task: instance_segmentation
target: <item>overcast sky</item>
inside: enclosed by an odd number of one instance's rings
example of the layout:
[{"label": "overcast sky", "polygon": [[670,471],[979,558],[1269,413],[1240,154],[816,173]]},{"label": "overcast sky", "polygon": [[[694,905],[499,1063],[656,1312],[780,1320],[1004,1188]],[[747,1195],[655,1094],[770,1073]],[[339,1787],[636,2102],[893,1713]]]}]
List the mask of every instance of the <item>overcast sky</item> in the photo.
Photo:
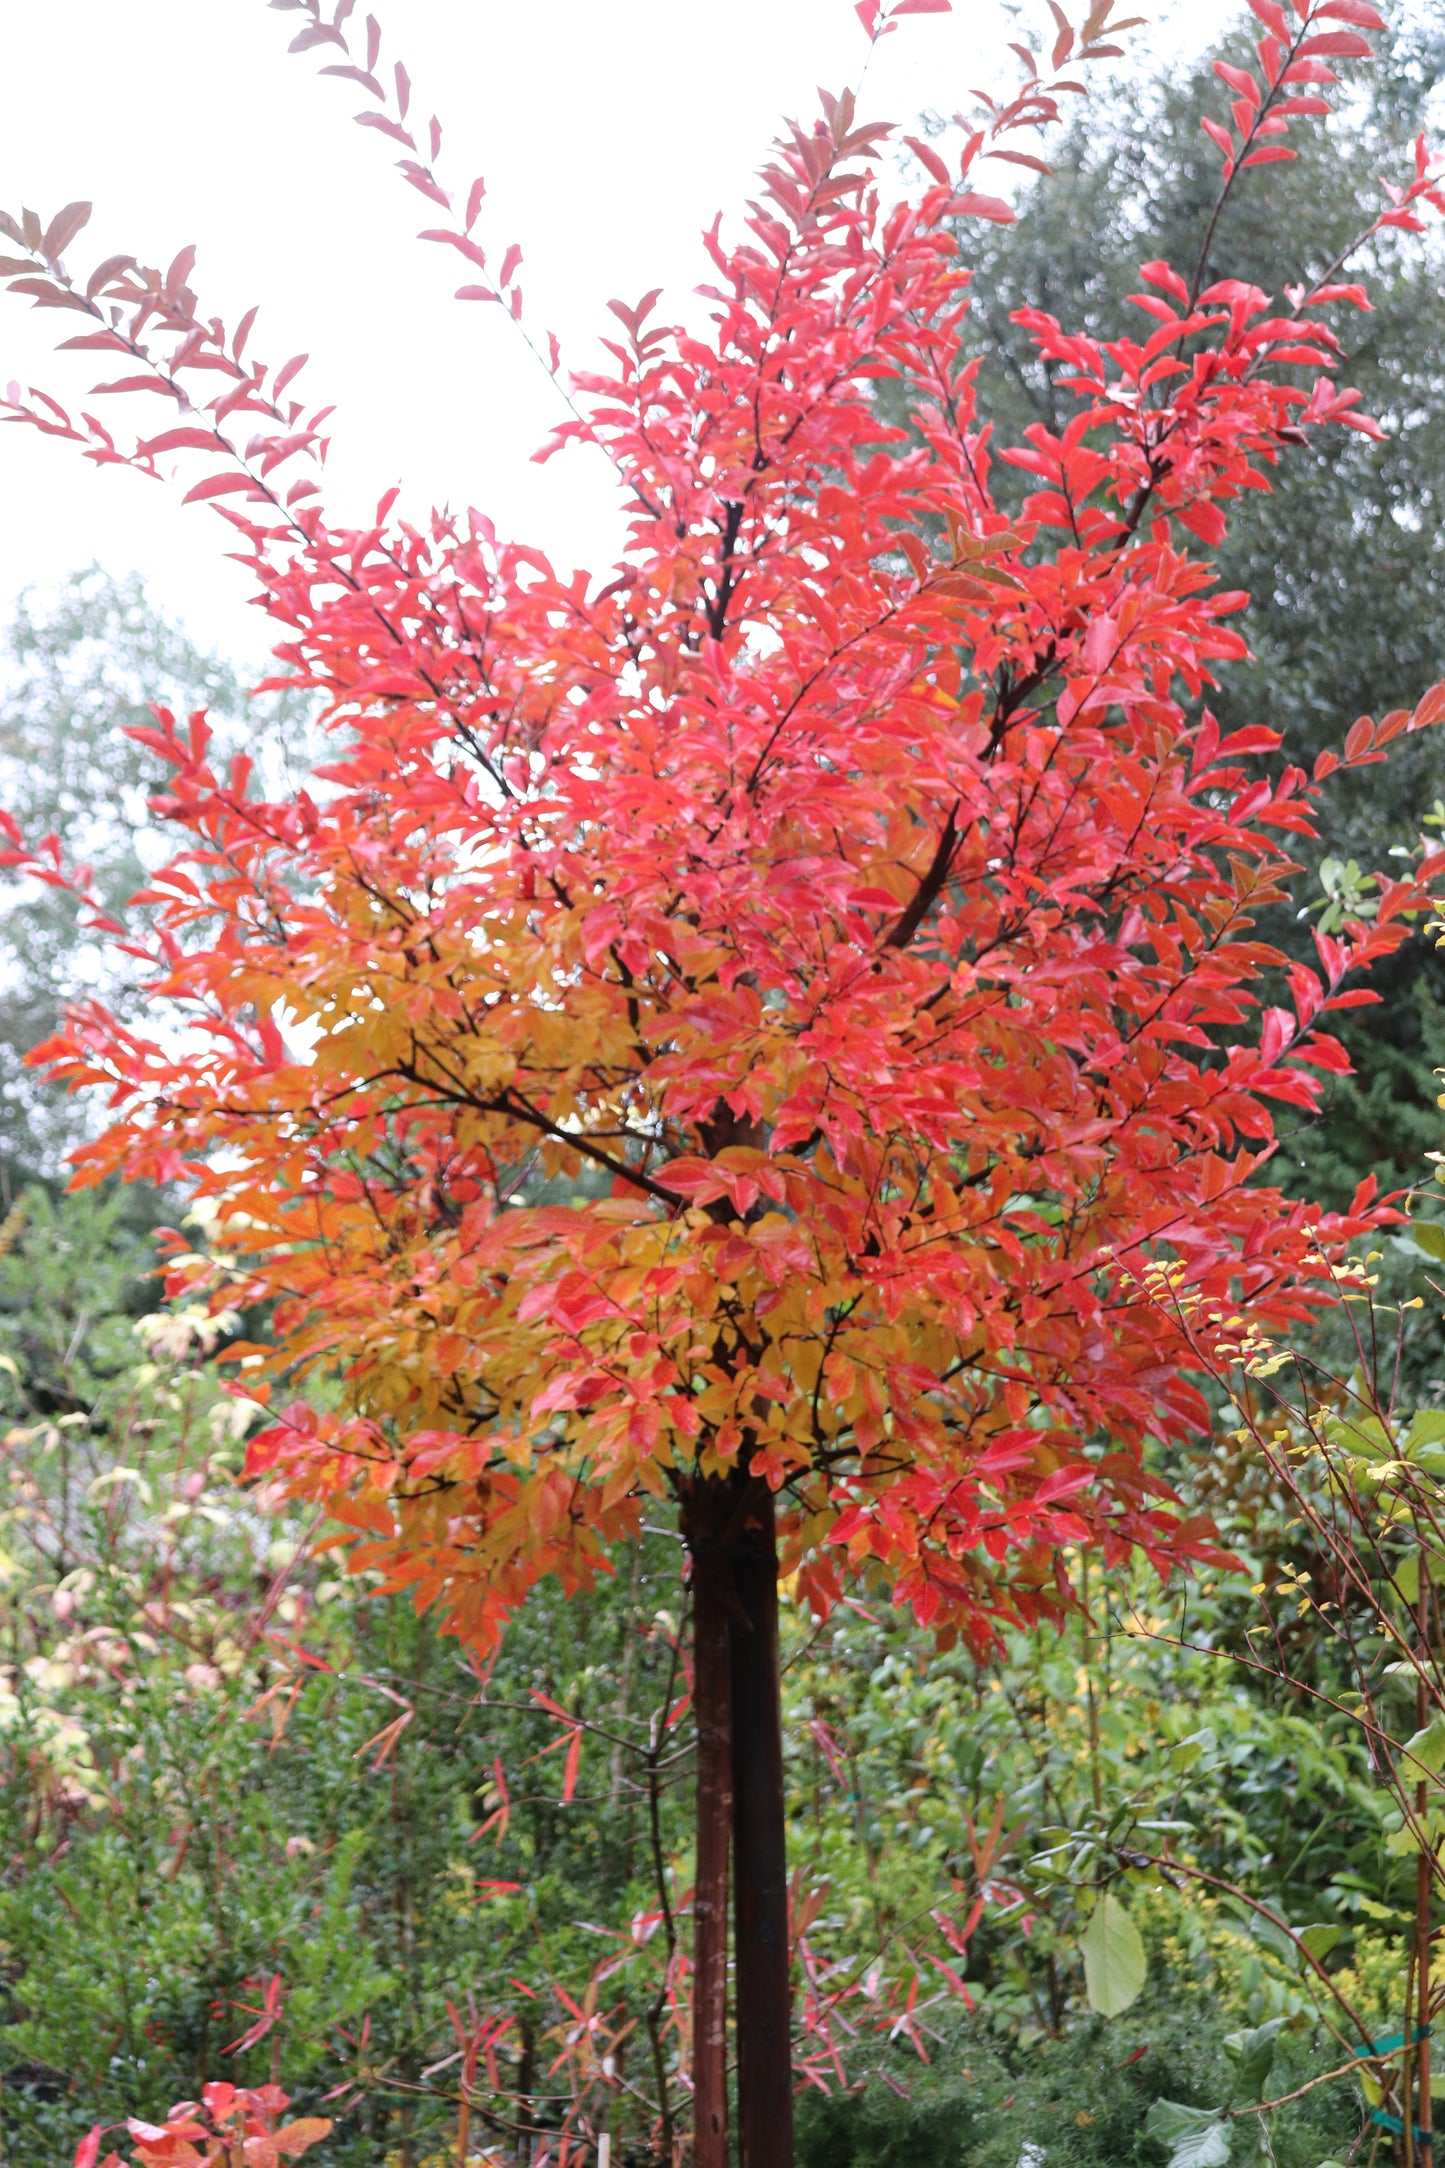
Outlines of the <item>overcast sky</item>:
[{"label": "overcast sky", "polygon": [[[566,566],[610,562],[618,529],[609,481],[584,453],[536,467],[529,456],[559,416],[555,392],[496,310],[454,302],[445,252],[414,241],[427,207],[393,172],[384,138],[353,125],[354,90],[316,77],[317,57],[286,55],[299,19],[256,0],[49,0],[7,10],[0,103],[0,205],[49,215],[74,197],[95,202],[94,223],[68,253],[72,271],[121,249],[163,266],[186,241],[200,244],[194,282],[204,310],[234,322],[253,301],[263,305],[251,349],[273,364],[306,349],[309,398],[338,404],[327,504],[337,516],[364,512],[394,480],[418,510],[439,500],[480,505],[504,533],[542,544]],[[529,322],[558,331],[568,360],[585,363],[610,299],[659,285],[681,297],[706,273],[697,236],[718,209],[735,214],[781,112],[812,114],[816,88],[855,81],[867,50],[848,0],[611,0],[374,0],[385,34],[382,59],[405,57],[421,112],[437,110],[446,131],[443,162],[454,185],[488,177],[487,240],[522,243]],[[88,561],[146,574],[155,597],[206,641],[248,658],[263,652],[264,626],[246,604],[246,576],[224,562],[225,528],[201,506],[180,510],[177,491],[113,470],[95,473],[66,446],[14,426],[0,431],[0,616],[28,581],[48,582]],[[910,19],[875,53],[864,109],[901,122],[966,103],[970,87],[1011,81],[1008,35],[1041,35],[1043,0],[957,0],[951,16]],[[0,295],[0,374],[71,396],[95,379],[81,357],[52,357],[60,317]],[[1232,12],[1227,0],[1168,0],[1145,11],[1196,43]]]}]

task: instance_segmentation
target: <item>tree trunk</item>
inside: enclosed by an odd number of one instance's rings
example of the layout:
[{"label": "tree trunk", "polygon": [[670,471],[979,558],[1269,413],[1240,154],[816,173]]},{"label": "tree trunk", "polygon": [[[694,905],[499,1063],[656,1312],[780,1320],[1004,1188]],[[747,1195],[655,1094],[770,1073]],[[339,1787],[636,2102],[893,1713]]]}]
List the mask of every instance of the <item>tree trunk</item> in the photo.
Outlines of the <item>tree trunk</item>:
[{"label": "tree trunk", "polygon": [[793,2168],[793,2141],[789,1924],[781,1723],[775,1504],[772,1492],[761,1484],[751,1487],[731,1558],[736,1604],[730,1638],[734,1840],[735,1968],[740,2168]]},{"label": "tree trunk", "polygon": [[728,1876],[733,1804],[729,1712],[729,1568],[726,1553],[727,1524],[735,1496],[734,1486],[723,1482],[697,1480],[684,1501],[683,1530],[692,1562],[693,1686],[697,1740],[693,2011],[693,2168],[728,2168],[727,1984],[728,1944]]},{"label": "tree trunk", "polygon": [[[1433,1946],[1431,1926],[1434,1861],[1429,1851],[1422,1846],[1417,1856],[1416,1929],[1416,2022],[1420,2036],[1416,2050],[1414,2118],[1419,2135],[1418,2150],[1424,2168],[1430,2168],[1433,2155],[1433,2112],[1430,2027],[1431,2019],[1431,1962]],[[1430,1583],[1423,1554],[1420,1559],[1417,1616],[1420,1670],[1417,1679],[1417,1730],[1423,1729],[1429,1720],[1424,1684],[1426,1668],[1432,1660],[1429,1638]],[[1423,1778],[1415,1791],[1416,1812],[1422,1827],[1428,1816],[1428,1787]],[[1412,2015],[1406,2008],[1407,2053]],[[1408,2122],[1412,2110],[1407,2097],[1403,2111]]]}]

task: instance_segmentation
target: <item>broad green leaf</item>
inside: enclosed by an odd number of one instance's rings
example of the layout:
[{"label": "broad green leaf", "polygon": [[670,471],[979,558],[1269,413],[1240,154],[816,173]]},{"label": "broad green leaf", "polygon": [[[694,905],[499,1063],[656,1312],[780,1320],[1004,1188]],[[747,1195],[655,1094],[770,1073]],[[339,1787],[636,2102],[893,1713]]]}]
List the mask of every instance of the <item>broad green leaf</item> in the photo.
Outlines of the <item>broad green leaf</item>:
[{"label": "broad green leaf", "polygon": [[1369,1415],[1357,1421],[1332,1414],[1325,1417],[1325,1428],[1332,1444],[1375,1462],[1387,1462],[1396,1458],[1394,1444],[1380,1419]]},{"label": "broad green leaf", "polygon": [[1412,1419],[1402,1449],[1403,1456],[1417,1465],[1425,1472],[1437,1476],[1445,1471],[1445,1409],[1420,1409]]},{"label": "broad green leaf", "polygon": [[1257,1914],[1251,1919],[1251,1931],[1254,1939],[1292,1969],[1297,1969],[1299,1964],[1299,1953],[1291,1937],[1271,1921]]},{"label": "broad green leaf", "polygon": [[1422,1767],[1432,1775],[1438,1774],[1445,1761],[1445,1715],[1437,1712],[1426,1726],[1412,1735],[1402,1748],[1402,1756],[1409,1757],[1410,1767],[1402,1772],[1406,1776],[1417,1775]]},{"label": "broad green leaf", "polygon": [[1263,2099],[1266,2081],[1273,2063],[1277,2036],[1285,2020],[1278,2016],[1255,2028],[1242,2029],[1224,2037],[1221,2044],[1236,2069],[1236,2092],[1245,2103],[1254,2103]]},{"label": "broad green leaf", "polygon": [[1369,1918],[1383,1923],[1398,1924],[1408,1921],[1412,1916],[1396,1908],[1387,1907],[1368,1897],[1361,1895],[1355,1900],[1359,1909]]},{"label": "broad green leaf", "polygon": [[1230,2159],[1230,2131],[1219,2110],[1191,2108],[1165,2100],[1156,2100],[1151,2106],[1145,2124],[1146,2134],[1170,2148],[1168,2168],[1225,2168]]},{"label": "broad green leaf", "polygon": [[1122,1900],[1110,1890],[1101,1894],[1081,1940],[1089,2007],[1104,2017],[1118,2016],[1136,2000],[1146,1982],[1147,1962],[1140,1936]]},{"label": "broad green leaf", "polygon": [[1206,1728],[1185,1737],[1170,1749],[1167,1757],[1171,1768],[1180,1773],[1185,1773],[1192,1768],[1202,1754],[1213,1751],[1217,1742],[1213,1729]]},{"label": "broad green leaf", "polygon": [[1344,1928],[1335,1923],[1322,1922],[1311,1924],[1298,1931],[1300,1941],[1310,1956],[1317,1961],[1322,1961],[1337,1945],[1346,1933]]},{"label": "broad green leaf", "polygon": [[1410,1237],[1419,1249],[1438,1261],[1445,1261],[1445,1226],[1433,1221],[1421,1220],[1411,1225]]}]

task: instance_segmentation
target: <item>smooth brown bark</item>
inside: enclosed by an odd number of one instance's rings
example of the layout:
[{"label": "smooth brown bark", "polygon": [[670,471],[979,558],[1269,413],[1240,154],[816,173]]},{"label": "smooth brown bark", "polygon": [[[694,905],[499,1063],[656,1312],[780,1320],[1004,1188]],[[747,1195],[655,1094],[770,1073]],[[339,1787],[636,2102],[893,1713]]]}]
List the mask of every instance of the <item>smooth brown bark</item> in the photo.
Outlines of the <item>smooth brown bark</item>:
[{"label": "smooth brown bark", "polygon": [[697,1733],[693,2010],[693,2168],[728,2168],[728,2091],[727,2050],[729,1858],[733,1810],[729,1707],[730,1697],[728,1520],[735,1498],[733,1487],[720,1481],[695,1481],[684,1502],[683,1530],[691,1558],[694,1710]]},{"label": "smooth brown bark", "polygon": [[[1420,2135],[1418,2147],[1424,2168],[1432,2161],[1433,2108],[1430,2028],[1431,2020],[1431,1962],[1433,1943],[1431,1920],[1434,1860],[1423,1847],[1417,1855],[1416,1930],[1416,2021],[1420,2036],[1416,2052],[1414,2121]],[[1424,1684],[1425,1668],[1431,1657],[1429,1638],[1431,1588],[1423,1557],[1420,1562],[1417,1616],[1420,1668],[1417,1684],[1417,1730],[1423,1729],[1429,1720]],[[1423,1780],[1416,1790],[1416,1812],[1423,1827],[1428,1814],[1428,1786]],[[1408,2123],[1411,2113],[1408,2090],[1403,2112]],[[1406,2035],[1409,2042],[1410,2012],[1406,2010]]]},{"label": "smooth brown bark", "polygon": [[774,1495],[764,1484],[753,1483],[742,1502],[731,1559],[735,1605],[730,1636],[735,1918],[735,1983],[740,2168],[793,2168],[790,1959],[778,1624],[778,1570]]}]

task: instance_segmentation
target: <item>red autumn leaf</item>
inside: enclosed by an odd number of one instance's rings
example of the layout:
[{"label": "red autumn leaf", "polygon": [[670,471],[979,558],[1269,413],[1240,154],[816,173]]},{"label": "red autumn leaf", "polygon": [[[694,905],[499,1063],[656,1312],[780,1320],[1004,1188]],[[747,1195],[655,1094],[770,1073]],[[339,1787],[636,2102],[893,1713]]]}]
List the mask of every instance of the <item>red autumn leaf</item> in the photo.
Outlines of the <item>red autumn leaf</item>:
[{"label": "red autumn leaf", "polygon": [[92,206],[89,202],[78,201],[68,205],[51,220],[41,241],[41,252],[50,259],[58,258],[90,218]]},{"label": "red autumn leaf", "polygon": [[959,215],[981,217],[989,221],[1002,224],[1013,223],[1017,215],[1013,207],[1004,200],[973,192],[965,192],[954,199],[952,209]]},{"label": "red autumn leaf", "polygon": [[935,180],[946,185],[950,179],[949,171],[943,160],[930,146],[913,136],[906,136],[903,140]]},{"label": "red autumn leaf", "polygon": [[1340,80],[1337,74],[1318,59],[1306,59],[1293,62],[1283,70],[1280,80],[1285,85],[1298,82],[1310,82],[1322,84],[1337,84]]},{"label": "red autumn leaf", "polygon": [[163,432],[158,436],[143,440],[138,446],[138,451],[145,456],[154,456],[171,450],[188,449],[200,449],[213,453],[218,449],[215,431],[185,426]]},{"label": "red autumn leaf", "polygon": [[1362,30],[1385,31],[1388,26],[1386,19],[1365,0],[1319,0],[1312,10],[1310,19],[1331,18],[1349,23]]},{"label": "red autumn leaf", "polygon": [[253,490],[255,486],[250,476],[245,473],[231,472],[212,476],[195,485],[187,491],[182,501],[188,503],[210,500],[222,495]]},{"label": "red autumn leaf", "polygon": [[272,392],[274,397],[278,397],[305,365],[309,357],[304,353],[291,358],[277,373],[273,381]]},{"label": "red autumn leaf", "polygon": [[1299,59],[1323,56],[1333,58],[1371,57],[1372,48],[1366,38],[1347,31],[1325,33],[1305,39],[1298,49]]},{"label": "red autumn leaf", "polygon": [[562,1804],[569,1804],[574,1796],[580,1763],[582,1736],[580,1729],[572,1733],[565,1760],[562,1793]]},{"label": "red autumn leaf", "polygon": [[1213,63],[1215,74],[1232,88],[1243,95],[1253,107],[1259,108],[1262,100],[1262,93],[1254,77],[1247,71],[1218,60]]},{"label": "red autumn leaf", "polygon": [[417,148],[414,138],[398,123],[381,114],[366,112],[355,116],[356,124],[379,130],[415,153]]}]

